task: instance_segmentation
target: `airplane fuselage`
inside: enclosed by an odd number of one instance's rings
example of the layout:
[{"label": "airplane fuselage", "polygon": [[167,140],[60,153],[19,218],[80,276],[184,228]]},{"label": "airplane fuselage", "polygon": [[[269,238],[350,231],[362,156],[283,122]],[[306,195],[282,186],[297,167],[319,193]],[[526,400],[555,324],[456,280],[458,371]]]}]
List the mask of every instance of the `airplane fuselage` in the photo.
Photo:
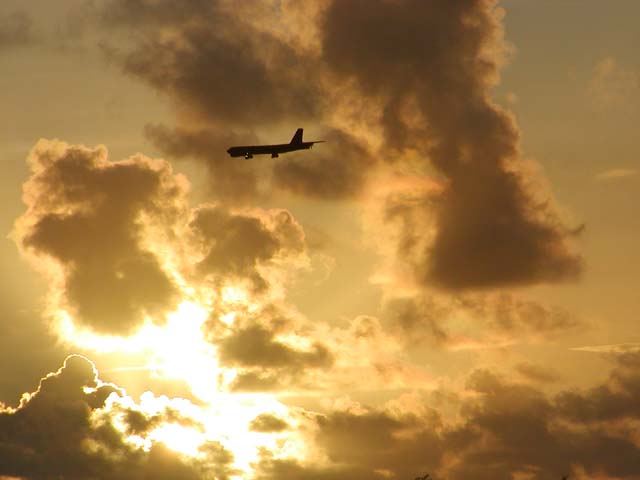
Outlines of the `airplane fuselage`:
[{"label": "airplane fuselage", "polygon": [[303,142],[296,144],[289,143],[285,144],[266,145],[246,146],[238,146],[229,148],[227,151],[231,157],[241,157],[250,158],[254,155],[270,155],[275,158],[280,154],[291,152],[293,151],[310,149],[315,142]]},{"label": "airplane fuselage", "polygon": [[236,146],[230,147],[227,151],[231,157],[244,157],[247,159],[251,158],[255,155],[271,155],[272,158],[276,158],[281,154],[301,150],[306,150],[311,148],[316,143],[322,143],[322,141],[305,142],[302,140],[303,136],[303,128],[298,128],[293,137],[290,143],[284,144],[264,145],[242,146]]}]

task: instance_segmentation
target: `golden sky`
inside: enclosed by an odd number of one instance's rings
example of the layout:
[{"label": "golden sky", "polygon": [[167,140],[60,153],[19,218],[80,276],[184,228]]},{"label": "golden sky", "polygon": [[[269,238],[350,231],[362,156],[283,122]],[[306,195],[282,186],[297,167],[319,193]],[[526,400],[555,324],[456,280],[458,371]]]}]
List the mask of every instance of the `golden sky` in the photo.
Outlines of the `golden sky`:
[{"label": "golden sky", "polygon": [[[639,3],[635,1],[415,0],[30,0],[4,0],[0,6],[0,159],[3,163],[0,259],[3,273],[0,313],[0,478],[39,479],[411,479],[425,474],[453,480],[570,478],[640,479],[640,332],[637,327],[640,223],[640,148],[636,140],[640,122]],[[287,142],[297,127],[305,127],[305,140],[327,140],[312,150],[247,160],[226,155],[230,145]]]}]

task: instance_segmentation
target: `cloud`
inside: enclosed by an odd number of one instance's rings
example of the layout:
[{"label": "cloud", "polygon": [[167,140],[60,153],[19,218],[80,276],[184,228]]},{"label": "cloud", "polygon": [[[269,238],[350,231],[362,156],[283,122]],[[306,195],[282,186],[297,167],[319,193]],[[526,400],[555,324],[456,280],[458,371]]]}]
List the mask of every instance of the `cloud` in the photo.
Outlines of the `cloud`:
[{"label": "cloud", "polygon": [[247,135],[243,136],[215,129],[189,129],[179,128],[171,129],[162,125],[146,125],[145,130],[145,135],[152,143],[170,157],[178,159],[189,158],[195,159],[204,163],[210,175],[209,194],[213,197],[232,203],[245,203],[261,194],[258,180],[262,170],[253,163],[229,157],[225,152],[230,145],[251,144],[258,143],[254,135]]},{"label": "cloud", "polygon": [[216,443],[206,444],[202,451],[206,460],[202,465],[182,457],[159,443],[155,443],[146,451],[126,442],[124,433],[116,428],[116,420],[105,401],[109,395],[121,398],[124,392],[112,385],[101,382],[92,363],[84,357],[74,355],[67,358],[59,370],[43,378],[36,392],[24,395],[17,409],[3,409],[0,413],[0,474],[28,479],[45,478],[90,478],[131,480],[142,478],[172,479],[179,478],[195,480],[205,478],[205,471],[214,472],[221,479],[228,479],[234,470],[229,465],[234,458]]},{"label": "cloud", "polygon": [[615,366],[606,382],[589,390],[563,392],[551,398],[535,386],[509,381],[486,370],[477,370],[468,377],[458,420],[445,422],[437,412],[427,409],[422,412],[394,409],[389,405],[380,408],[362,407],[334,411],[317,417],[318,427],[317,440],[331,460],[332,465],[356,471],[360,468],[369,468],[371,479],[382,473],[399,478],[411,478],[428,471],[434,476],[455,479],[511,479],[523,474],[556,477],[568,475],[586,479],[598,474],[610,477],[635,478],[639,473],[636,459],[639,452],[632,429],[617,427],[638,420],[637,356]]},{"label": "cloud", "polygon": [[640,75],[634,72],[629,71],[620,66],[615,58],[611,56],[607,56],[597,63],[593,70],[587,86],[586,92],[592,104],[596,109],[601,110],[627,108],[635,102],[629,101],[637,94],[640,87]]},{"label": "cloud", "polygon": [[596,175],[596,180],[607,181],[611,181],[619,179],[631,177],[636,175],[639,172],[635,169],[620,168],[616,169],[612,169],[601,172]]},{"label": "cloud", "polygon": [[275,186],[291,192],[314,198],[335,200],[351,198],[361,193],[365,187],[369,169],[375,166],[376,160],[371,155],[366,146],[347,133],[339,130],[331,130],[325,136],[327,143],[319,147],[318,154],[311,156],[291,156],[275,164],[273,169],[274,181]]},{"label": "cloud", "polygon": [[361,412],[337,411],[325,416],[318,416],[318,443],[323,446],[329,457],[335,463],[369,468],[372,472],[379,471],[389,471],[399,478],[409,478],[417,473],[432,471],[438,466],[444,453],[437,433],[439,425],[439,416],[428,416],[424,418],[411,414],[395,414],[382,410],[371,409]]},{"label": "cloud", "polygon": [[[304,409],[287,409],[274,413],[263,410],[247,424],[253,435],[272,435],[284,444],[297,433],[304,442],[304,450],[294,450],[285,455],[277,454],[277,442],[261,449],[253,465],[253,478],[268,479],[411,478],[426,473],[455,480],[500,478],[507,480],[521,474],[561,476],[566,474],[585,479],[597,475],[630,479],[639,476],[633,426],[639,419],[639,356],[634,353],[615,358],[613,368],[605,380],[586,390],[564,390],[550,397],[535,384],[524,384],[505,379],[486,369],[472,371],[462,391],[456,393],[460,407],[457,417],[448,418],[430,406],[428,398],[417,393],[410,401],[392,401],[374,408],[354,402],[326,404],[323,414]],[[213,439],[201,444],[198,457],[181,455],[163,446],[152,434],[164,426],[174,424],[204,432],[208,425],[196,419],[197,406],[190,414],[184,400],[155,397],[148,392],[136,405],[119,387],[101,382],[92,363],[82,356],[70,356],[59,371],[43,377],[36,392],[24,395],[17,409],[4,408],[0,413],[0,475],[28,478],[46,477],[123,479],[146,478],[229,478],[240,473],[235,467],[232,452]],[[149,443],[144,449],[131,440],[135,437]],[[240,424],[232,430],[239,435]]]},{"label": "cloud", "polygon": [[273,415],[267,414],[262,414],[257,417],[251,422],[250,427],[252,431],[261,432],[277,432],[285,430],[289,428],[287,422]]},{"label": "cloud", "polygon": [[502,347],[515,344],[551,341],[561,336],[586,327],[585,322],[561,308],[546,306],[537,302],[508,293],[489,294],[467,294],[452,297],[425,293],[403,298],[389,298],[385,306],[385,315],[398,336],[411,344],[426,342],[430,344],[453,350],[457,350]]},{"label": "cloud", "polygon": [[235,367],[237,375],[231,386],[233,391],[266,391],[283,390],[313,385],[312,380],[320,369],[329,371],[334,361],[333,353],[324,342],[311,332],[304,322],[294,314],[277,305],[266,304],[261,309],[251,305],[247,310],[237,309],[233,312],[233,322],[229,325],[225,324],[218,315],[210,318],[206,325],[207,339],[217,347],[220,364],[226,367]]},{"label": "cloud", "polygon": [[[453,290],[477,289],[577,279],[583,265],[574,250],[573,240],[578,230],[566,227],[548,192],[537,185],[519,150],[519,132],[513,116],[491,100],[490,93],[509,49],[503,40],[500,9],[491,0],[460,3],[407,0],[396,2],[355,0],[306,3],[294,9],[289,2],[270,4],[252,2],[240,8],[221,1],[189,1],[174,19],[169,1],[112,1],[99,10],[98,20],[106,34],[109,57],[125,71],[166,94],[175,106],[178,128],[149,127],[146,134],[170,156],[196,158],[207,163],[212,179],[212,192],[220,201],[247,202],[273,187],[316,198],[331,199],[359,198],[384,157],[392,169],[424,176],[433,165],[443,178],[441,194],[414,203],[414,212],[403,211],[412,218],[425,217],[434,225],[433,233],[420,229],[421,222],[399,239],[398,256],[409,267],[416,282]],[[258,173],[228,160],[222,147],[239,136],[260,138],[277,127],[306,124],[322,125],[332,140],[318,153],[287,157],[266,167]],[[133,43],[119,45],[112,34],[120,29],[136,29]],[[431,240],[407,249],[416,236]],[[261,193],[258,178],[266,188]]]},{"label": "cloud", "polygon": [[260,296],[281,296],[283,285],[294,272],[308,263],[304,231],[288,211],[281,209],[247,209],[231,211],[221,205],[206,204],[190,209],[187,196],[189,185],[185,178],[174,173],[167,162],[138,155],[118,162],[109,162],[105,147],[90,149],[61,142],[41,140],[34,148],[28,158],[33,174],[24,187],[24,199],[28,209],[16,222],[15,237],[24,252],[51,281],[49,294],[50,312],[55,317],[68,313],[75,326],[84,326],[100,334],[131,334],[149,320],[157,324],[165,323],[165,316],[196,291],[219,300],[227,288],[245,291],[258,303]]},{"label": "cloud", "polygon": [[15,11],[15,12],[4,14],[0,14],[0,49],[28,45],[34,41],[34,35],[31,17],[24,11]]},{"label": "cloud", "polygon": [[[177,158],[190,157],[206,163],[211,177],[211,194],[223,202],[247,202],[260,193],[258,179],[268,177],[271,167],[258,167],[256,162],[245,162],[229,158],[225,152],[230,145],[261,143],[254,132],[277,124],[302,125],[321,120],[330,101],[323,83],[324,72],[314,53],[300,50],[299,45],[282,36],[291,15],[296,15],[295,9],[283,5],[282,10],[256,3],[246,8],[230,7],[225,1],[189,2],[177,17],[172,14],[171,2],[141,2],[113,1],[99,16],[105,29],[135,28],[139,39],[131,48],[108,47],[109,56],[127,72],[143,80],[169,96],[178,107],[180,127],[173,129],[160,126],[147,126],[146,135],[168,155]],[[274,186],[298,194],[321,198],[348,198],[361,193],[370,166],[376,163],[363,144],[345,130],[329,128],[326,137],[329,143],[318,148],[318,155],[307,153],[311,160],[292,156],[274,163]],[[265,15],[284,28],[274,31],[264,28],[264,18],[255,21],[255,15]],[[172,35],[162,36],[168,29]],[[134,26],[130,18],[137,18]]]},{"label": "cloud", "polygon": [[622,343],[618,344],[596,345],[589,346],[575,347],[570,350],[598,353],[611,354],[621,354],[632,353],[640,351],[640,343]]},{"label": "cloud", "polygon": [[[397,2],[350,0],[332,2],[325,13],[321,30],[323,37],[323,58],[337,75],[356,79],[364,95],[373,102],[379,102],[387,148],[417,149],[420,156],[427,157],[446,179],[446,189],[436,200],[417,202],[414,216],[436,216],[436,235],[427,250],[399,252],[411,266],[418,281],[453,290],[575,279],[580,270],[580,259],[568,248],[572,233],[563,224],[549,201],[536,199],[540,192],[532,192],[521,166],[522,162],[518,148],[519,133],[513,117],[490,100],[490,87],[495,84],[505,50],[499,14],[492,1],[426,2],[411,0]],[[411,242],[401,238],[401,245]]]},{"label": "cloud", "polygon": [[190,226],[195,231],[205,255],[196,265],[197,272],[204,275],[214,274],[226,281],[233,279],[248,280],[256,293],[264,291],[269,285],[260,268],[275,264],[303,254],[305,250],[304,231],[287,210],[275,210],[259,213],[238,213],[234,214],[219,206],[202,206],[195,210],[194,216]]},{"label": "cloud", "polygon": [[[313,116],[321,102],[304,57],[298,55],[293,46],[267,31],[255,28],[243,14],[246,9],[237,9],[222,1],[189,1],[178,16],[174,15],[175,3],[171,1],[117,1],[105,4],[101,11],[103,23],[107,28],[134,27],[138,34],[138,40],[131,49],[121,50],[114,47],[109,50],[112,57],[128,73],[143,80],[155,88],[165,93],[199,119],[217,126],[223,121],[227,128],[244,127],[261,122],[276,122],[283,119],[307,119]],[[169,29],[172,35],[158,35],[163,29]],[[136,18],[133,25],[130,18]]]},{"label": "cloud", "polygon": [[105,147],[90,149],[61,142],[40,140],[28,157],[33,176],[25,183],[23,199],[27,205],[27,210],[16,223],[16,235],[21,246],[41,267],[45,266],[51,279],[51,298],[58,308],[66,308],[78,322],[102,333],[130,333],[148,314],[158,322],[158,315],[175,305],[177,289],[172,278],[165,272],[157,255],[145,242],[145,222],[155,223],[159,229],[169,228],[172,220],[180,215],[185,189],[184,181],[174,175],[169,164],[139,155],[123,161],[109,163]]}]

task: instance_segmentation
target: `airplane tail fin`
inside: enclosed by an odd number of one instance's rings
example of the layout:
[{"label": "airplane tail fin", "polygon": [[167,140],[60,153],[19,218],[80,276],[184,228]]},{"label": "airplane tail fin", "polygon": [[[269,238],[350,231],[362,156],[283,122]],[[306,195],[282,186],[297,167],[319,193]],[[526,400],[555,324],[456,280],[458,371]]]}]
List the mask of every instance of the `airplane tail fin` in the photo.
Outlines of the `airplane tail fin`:
[{"label": "airplane tail fin", "polygon": [[298,128],[295,133],[290,143],[293,144],[300,144],[302,143],[303,135],[303,128]]}]

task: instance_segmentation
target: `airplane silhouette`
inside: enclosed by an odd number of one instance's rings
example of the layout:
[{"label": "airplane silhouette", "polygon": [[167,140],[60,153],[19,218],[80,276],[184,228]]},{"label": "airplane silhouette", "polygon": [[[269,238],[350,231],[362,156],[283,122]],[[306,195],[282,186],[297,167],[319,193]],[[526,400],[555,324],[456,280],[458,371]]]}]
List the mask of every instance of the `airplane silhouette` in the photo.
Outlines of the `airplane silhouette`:
[{"label": "airplane silhouette", "polygon": [[324,141],[303,142],[303,128],[298,128],[295,133],[290,143],[286,144],[265,145],[245,146],[236,146],[230,147],[227,151],[231,157],[238,157],[243,156],[247,159],[251,158],[255,155],[265,155],[270,154],[272,158],[277,158],[279,154],[306,149],[310,149],[316,143],[323,143]]}]

